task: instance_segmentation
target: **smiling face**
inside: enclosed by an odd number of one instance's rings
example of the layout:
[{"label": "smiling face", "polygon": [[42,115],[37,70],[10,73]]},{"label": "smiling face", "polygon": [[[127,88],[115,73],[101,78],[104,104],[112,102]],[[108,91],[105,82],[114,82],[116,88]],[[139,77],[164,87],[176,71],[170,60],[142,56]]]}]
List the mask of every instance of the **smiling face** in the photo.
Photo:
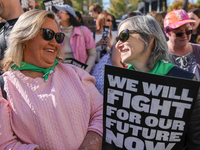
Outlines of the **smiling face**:
[{"label": "smiling face", "polygon": [[58,11],[57,14],[56,14],[59,20],[59,22],[61,25],[65,24],[69,22],[70,16],[69,17],[68,12],[64,11]]},{"label": "smiling face", "polygon": [[[50,67],[54,65],[55,59],[57,55],[58,49],[60,48],[60,44],[57,43],[55,37],[50,41],[47,41],[43,39],[43,30],[40,30],[38,34],[32,39],[29,40],[24,43],[25,44],[24,55],[23,61],[30,64],[40,67],[45,68]],[[43,25],[42,24],[41,28],[48,28],[52,30],[56,33],[58,32],[58,27],[55,21],[49,18],[47,18]]]},{"label": "smiling face", "polygon": [[[123,42],[120,41],[120,40],[117,42],[116,47],[119,51],[121,55],[121,60],[124,64],[125,63],[131,64],[135,66],[138,62],[146,62],[149,58],[150,55],[149,52],[145,51],[146,52],[142,53],[145,47],[145,46],[144,42],[140,39],[139,34],[129,34],[129,39],[127,41]],[[118,32],[119,33],[121,33],[121,31],[127,29],[132,30],[127,21],[126,23],[122,24],[119,29]]]},{"label": "smiling face", "polygon": [[[183,47],[187,46],[188,42],[190,41],[191,35],[192,34],[186,35],[185,33],[186,31],[191,30],[192,30],[192,28],[190,24],[188,23],[186,24],[185,24],[176,29],[174,29],[168,33],[166,34],[169,39],[169,42],[173,45],[177,47]],[[176,33],[184,33],[182,37],[178,37],[177,38]]]}]

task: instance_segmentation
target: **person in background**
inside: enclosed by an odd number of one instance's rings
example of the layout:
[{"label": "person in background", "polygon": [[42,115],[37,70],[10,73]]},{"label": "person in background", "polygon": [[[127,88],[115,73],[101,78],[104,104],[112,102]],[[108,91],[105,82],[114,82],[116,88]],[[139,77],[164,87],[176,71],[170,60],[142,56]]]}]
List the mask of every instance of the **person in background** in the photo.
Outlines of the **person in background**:
[{"label": "person in background", "polygon": [[97,90],[94,85],[95,81],[94,77],[90,76],[87,72],[73,65],[61,63],[61,52],[60,45],[63,41],[65,36],[62,32],[59,32],[59,26],[56,17],[52,12],[44,10],[39,10],[35,9],[27,12],[21,15],[12,30],[8,42],[8,48],[2,61],[3,70],[5,71],[3,75],[4,83],[4,89],[7,94],[7,99],[3,98],[1,90],[0,93],[0,121],[1,125],[0,130],[0,150],[10,149],[15,150],[40,150],[38,149],[78,150],[88,149],[95,150],[101,150],[103,129],[103,100],[102,96]]},{"label": "person in background", "polygon": [[164,19],[167,14],[167,12],[165,11],[159,11],[161,12],[157,12],[162,15],[163,21]]},{"label": "person in background", "polygon": [[193,28],[191,37],[190,41],[191,43],[195,43],[200,44],[200,8],[194,8],[188,11],[189,18],[196,21],[196,22],[192,24],[192,28]]},{"label": "person in background", "polygon": [[89,7],[89,15],[95,19],[97,19],[98,15],[102,12],[103,9],[102,8],[98,3],[95,3]]},{"label": "person in background", "polygon": [[61,45],[64,50],[64,60],[67,58],[73,58],[83,63],[88,65],[86,69],[87,72],[90,72],[95,62],[96,56],[95,44],[93,36],[90,30],[85,26],[81,26],[81,24],[77,21],[76,16],[74,9],[70,6],[66,4],[64,5],[53,5],[53,9],[56,13],[59,19],[60,27],[62,32],[65,33],[65,39],[62,45]]},{"label": "person in background", "polygon": [[164,29],[166,34],[169,39],[168,43],[167,41],[169,52],[170,52],[169,56],[172,63],[181,68],[187,71],[194,73],[197,77],[199,80],[200,78],[200,45],[191,43],[189,42],[191,38],[192,31],[192,27],[191,24],[197,22],[189,18],[188,14],[182,9],[179,10],[176,10],[169,12],[166,16],[164,20]]},{"label": "person in background", "polygon": [[112,24],[112,31],[116,31],[117,34],[117,24],[115,16],[111,15],[112,17],[112,21],[113,19]]},{"label": "person in background", "polygon": [[81,25],[84,25],[83,19],[81,13],[79,11],[75,11],[76,15],[76,20],[77,18],[78,22],[80,22]]},{"label": "person in background", "polygon": [[[190,73],[175,66],[171,63],[169,63],[168,54],[168,50],[166,41],[163,33],[156,20],[152,16],[149,15],[145,16],[135,16],[127,19],[121,22],[118,27],[118,38],[117,36],[118,41],[116,47],[121,54],[121,58],[123,63],[130,64],[128,69],[137,71],[142,72],[164,76],[170,76],[190,79],[197,80],[196,76],[192,73]],[[200,93],[195,102],[191,118],[189,124],[189,128],[186,134],[186,138],[185,143],[178,149],[181,150],[185,149],[192,150],[196,150],[200,149],[200,110],[199,112],[200,104]]]},{"label": "person in background", "polygon": [[163,23],[164,20],[162,15],[161,14],[161,13],[154,11],[151,12],[147,14],[150,15],[155,18],[158,23],[160,26],[165,36],[167,42],[169,40],[164,31],[164,21]]},{"label": "person in background", "polygon": [[0,60],[2,60],[4,56],[4,53],[7,47],[7,40],[10,33],[19,16],[24,13],[24,12],[21,6],[20,1],[21,0],[0,0],[0,17],[6,21],[7,22],[1,22],[0,25]]},{"label": "person in background", "polygon": [[[27,0],[25,1],[21,0],[22,7],[24,11],[24,12],[35,9],[35,0]],[[22,4],[22,2],[23,2],[23,3]]]},{"label": "person in background", "polygon": [[[104,12],[100,14],[99,15],[96,21],[96,27],[97,29],[95,33],[95,37],[96,49],[97,53],[96,62],[99,62],[100,58],[100,56],[101,46],[106,43],[107,45],[107,52],[108,52],[114,43],[115,43],[117,35],[116,33],[112,31],[112,15],[106,12]],[[102,38],[102,34],[103,26],[108,26],[109,28],[109,34],[107,39],[105,42]]]}]

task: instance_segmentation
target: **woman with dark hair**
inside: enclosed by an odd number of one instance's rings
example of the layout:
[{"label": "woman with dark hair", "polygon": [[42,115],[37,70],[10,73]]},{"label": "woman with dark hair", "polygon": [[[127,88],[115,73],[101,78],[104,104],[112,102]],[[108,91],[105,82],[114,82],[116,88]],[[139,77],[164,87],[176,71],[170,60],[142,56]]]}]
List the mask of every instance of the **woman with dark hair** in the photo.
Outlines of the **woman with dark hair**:
[{"label": "woman with dark hair", "polygon": [[87,72],[90,72],[93,65],[94,65],[96,56],[95,44],[92,33],[91,32],[87,27],[83,26],[81,26],[81,23],[77,21],[76,16],[76,14],[74,10],[71,6],[64,4],[66,5],[57,5],[59,6],[54,5],[53,8],[57,15],[59,20],[60,26],[61,31],[65,34],[65,39],[61,46],[63,46],[62,47],[64,51],[64,60],[67,58],[73,58],[83,63],[88,65],[86,69]]},{"label": "woman with dark hair", "polygon": [[[104,12],[99,14],[97,19],[96,22],[96,27],[97,29],[95,33],[95,39],[97,55],[96,62],[99,62],[100,58],[100,56],[101,46],[105,44],[106,42],[107,48],[107,52],[108,52],[114,43],[115,43],[117,35],[116,33],[112,31],[112,25],[113,19],[112,15],[106,12]],[[103,28],[104,26],[108,26],[109,28],[109,32],[108,37],[106,41],[103,39],[102,38],[102,34]]]},{"label": "woman with dark hair", "polygon": [[196,22],[192,24],[193,26],[192,35],[190,41],[191,43],[195,43],[200,44],[200,8],[194,8],[188,11],[189,18],[196,21]]},{"label": "woman with dark hair", "polygon": [[78,22],[80,22],[81,25],[84,25],[83,19],[81,13],[79,11],[75,11],[76,15],[76,20],[77,18]]}]

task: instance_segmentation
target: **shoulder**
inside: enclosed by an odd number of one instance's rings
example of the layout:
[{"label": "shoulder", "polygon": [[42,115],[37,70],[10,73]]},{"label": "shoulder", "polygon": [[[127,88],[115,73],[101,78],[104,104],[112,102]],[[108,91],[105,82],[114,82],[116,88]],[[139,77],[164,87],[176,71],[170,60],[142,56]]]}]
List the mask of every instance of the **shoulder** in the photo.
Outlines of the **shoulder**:
[{"label": "shoulder", "polygon": [[92,82],[94,85],[95,81],[95,78],[89,74],[89,73],[82,69],[74,65],[69,64],[65,64],[60,62],[57,65],[57,66],[55,70],[55,74],[59,75],[60,76],[61,74],[65,74],[68,77],[77,77],[77,79],[81,80],[81,82],[86,79],[88,81]]},{"label": "shoulder", "polygon": [[192,73],[184,70],[178,67],[174,66],[166,75],[166,76],[170,76],[179,78],[188,79],[193,79],[195,76],[196,75]]},{"label": "shoulder", "polygon": [[[88,28],[85,26],[81,26],[82,28],[82,30],[85,36],[91,35],[93,34],[92,33],[89,28]],[[91,33],[92,34],[88,34],[89,33]]]}]

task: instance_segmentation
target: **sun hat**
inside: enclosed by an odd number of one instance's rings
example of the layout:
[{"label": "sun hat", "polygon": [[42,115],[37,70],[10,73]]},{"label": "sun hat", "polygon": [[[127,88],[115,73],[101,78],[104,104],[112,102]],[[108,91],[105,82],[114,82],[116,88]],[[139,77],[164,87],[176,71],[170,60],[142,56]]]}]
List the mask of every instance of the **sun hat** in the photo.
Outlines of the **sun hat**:
[{"label": "sun hat", "polygon": [[180,10],[174,10],[168,13],[164,19],[164,28],[167,29],[165,28],[170,28],[175,29],[187,23],[193,23],[197,22],[195,20],[191,20],[188,15],[186,11],[182,9],[178,9]]},{"label": "sun hat", "polygon": [[72,16],[76,17],[76,15],[74,9],[70,6],[66,4],[62,5],[53,5],[53,9],[54,8],[58,10],[66,11],[72,15]]}]

